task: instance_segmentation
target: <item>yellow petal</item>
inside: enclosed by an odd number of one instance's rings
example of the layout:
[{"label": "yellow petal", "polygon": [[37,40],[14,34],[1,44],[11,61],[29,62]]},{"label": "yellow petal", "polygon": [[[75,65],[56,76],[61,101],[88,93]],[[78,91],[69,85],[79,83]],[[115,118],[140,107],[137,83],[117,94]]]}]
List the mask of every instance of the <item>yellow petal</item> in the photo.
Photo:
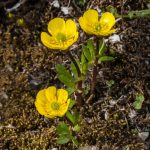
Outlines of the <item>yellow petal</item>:
[{"label": "yellow petal", "polygon": [[44,90],[40,90],[37,95],[36,98],[36,102],[42,104],[44,104],[47,100],[46,96],[45,95],[45,90],[47,89],[42,89]]},{"label": "yellow petal", "polygon": [[47,99],[51,104],[53,102],[51,101],[56,101],[56,87],[55,86],[51,86],[45,90],[45,94]]},{"label": "yellow petal", "polygon": [[115,32],[116,30],[117,29],[114,29],[110,30],[101,30],[100,32],[96,33],[95,34],[99,36],[107,36]]},{"label": "yellow petal", "polygon": [[83,31],[89,34],[93,34],[92,33],[93,28],[90,28],[93,26],[89,25],[88,25],[87,21],[82,17],[79,18],[79,23]]},{"label": "yellow petal", "polygon": [[40,90],[37,95],[36,98],[35,105],[39,113],[43,115],[45,114],[45,109],[44,109],[46,105],[47,101],[47,99],[45,95],[45,88],[44,90]]},{"label": "yellow petal", "polygon": [[80,17],[79,19],[79,23],[81,27],[85,32],[89,34],[93,34],[94,30],[94,26],[97,22],[98,24],[98,12],[96,10],[90,9],[84,13],[83,17]]},{"label": "yellow petal", "polygon": [[57,99],[58,103],[62,104],[66,103],[66,102],[68,98],[68,92],[66,90],[62,89],[58,89],[57,92]]},{"label": "yellow petal", "polygon": [[58,115],[60,117],[64,116],[64,115],[67,111],[70,103],[70,99],[68,99],[67,102],[68,103],[66,103],[62,105],[61,105]]},{"label": "yellow petal", "polygon": [[90,9],[86,11],[83,16],[84,19],[91,24],[93,24],[97,22],[98,22],[98,12],[97,11],[93,9]]},{"label": "yellow petal", "polygon": [[110,29],[114,26],[115,22],[115,18],[112,13],[106,12],[104,13],[103,13],[101,17],[99,23],[100,21],[101,26],[105,25],[109,26],[109,30]]},{"label": "yellow petal", "polygon": [[[76,32],[75,35],[67,39],[67,41],[65,43],[64,47],[70,47],[71,45],[77,41],[78,37],[78,32]],[[67,49],[68,49],[69,48],[67,48]]]},{"label": "yellow petal", "polygon": [[41,35],[41,40],[43,44],[47,47],[51,49],[59,49],[60,48],[60,44],[56,41],[56,39],[45,32],[42,32]]},{"label": "yellow petal", "polygon": [[64,19],[60,18],[55,18],[51,20],[48,24],[48,30],[51,35],[55,37],[56,37],[58,33],[64,33],[65,29],[65,23]]},{"label": "yellow petal", "polygon": [[76,34],[77,30],[76,23],[70,19],[66,21],[66,34],[67,38],[69,36],[74,36]]}]

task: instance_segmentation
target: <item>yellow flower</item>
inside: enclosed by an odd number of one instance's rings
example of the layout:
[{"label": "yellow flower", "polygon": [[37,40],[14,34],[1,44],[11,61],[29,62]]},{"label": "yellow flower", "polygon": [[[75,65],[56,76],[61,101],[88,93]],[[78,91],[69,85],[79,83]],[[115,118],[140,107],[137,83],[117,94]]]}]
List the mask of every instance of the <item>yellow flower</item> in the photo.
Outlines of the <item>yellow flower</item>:
[{"label": "yellow flower", "polygon": [[78,38],[78,34],[77,29],[75,22],[70,19],[65,22],[64,19],[60,18],[54,18],[56,19],[52,19],[48,24],[48,30],[51,35],[47,34],[46,32],[42,32],[41,35],[41,40],[43,44],[47,47],[51,49],[55,49],[66,50],[75,42],[76,42]]},{"label": "yellow flower", "polygon": [[79,23],[81,27],[85,32],[89,34],[93,34],[99,36],[106,36],[110,34],[115,32],[116,30],[111,28],[114,26],[115,22],[115,18],[112,13],[107,12],[103,13],[100,19],[99,20],[98,12],[96,10],[90,9],[86,11],[83,15],[84,16],[79,18]]},{"label": "yellow flower", "polygon": [[40,114],[45,116],[49,118],[53,118],[57,116],[61,117],[67,112],[69,104],[70,104],[70,99],[68,99],[68,92],[66,90],[62,89],[56,89],[56,87],[54,86],[50,86],[49,88],[45,89],[39,91],[36,98],[35,105],[37,109],[37,110]]}]

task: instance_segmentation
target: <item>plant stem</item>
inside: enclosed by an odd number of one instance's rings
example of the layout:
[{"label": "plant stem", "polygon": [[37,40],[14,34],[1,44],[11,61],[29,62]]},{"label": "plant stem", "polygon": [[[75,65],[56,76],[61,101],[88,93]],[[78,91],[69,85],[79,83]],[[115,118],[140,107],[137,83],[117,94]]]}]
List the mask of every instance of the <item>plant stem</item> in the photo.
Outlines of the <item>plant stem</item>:
[{"label": "plant stem", "polygon": [[[76,90],[75,94],[77,98],[77,104],[79,107],[82,106],[83,102],[82,91],[82,80],[79,80],[77,83],[77,92]],[[80,78],[81,78],[81,74],[82,75],[79,67],[75,59],[72,55],[70,51],[67,52],[67,53],[71,60],[75,66],[77,70],[78,76]]]},{"label": "plant stem", "polygon": [[92,75],[91,84],[91,92],[90,90],[91,94],[91,95],[95,95],[95,89],[97,81],[96,77],[97,79],[97,72],[98,74],[97,68],[98,62],[99,56],[98,58],[99,48],[99,39],[100,38],[96,37],[96,47],[95,58],[93,71]]}]

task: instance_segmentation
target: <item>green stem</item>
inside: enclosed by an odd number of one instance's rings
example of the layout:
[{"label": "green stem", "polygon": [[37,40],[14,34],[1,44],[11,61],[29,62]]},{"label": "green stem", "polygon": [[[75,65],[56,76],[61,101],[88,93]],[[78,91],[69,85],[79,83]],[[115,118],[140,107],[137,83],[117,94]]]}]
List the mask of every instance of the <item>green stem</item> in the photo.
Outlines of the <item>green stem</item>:
[{"label": "green stem", "polygon": [[90,90],[91,94],[91,95],[95,95],[95,89],[97,81],[96,77],[97,79],[97,75],[98,73],[97,68],[99,57],[98,58],[99,50],[99,39],[97,36],[96,41],[96,46],[95,59],[94,64],[93,73],[91,81],[91,92]]},{"label": "green stem", "polygon": [[[83,102],[82,91],[82,80],[79,80],[77,83],[77,92],[76,90],[75,94],[77,98],[77,104],[79,107],[82,106]],[[75,66],[77,70],[78,76],[80,78],[81,78],[81,74],[82,75],[79,67],[75,59],[72,55],[70,51],[67,52],[67,53],[71,60]]]}]

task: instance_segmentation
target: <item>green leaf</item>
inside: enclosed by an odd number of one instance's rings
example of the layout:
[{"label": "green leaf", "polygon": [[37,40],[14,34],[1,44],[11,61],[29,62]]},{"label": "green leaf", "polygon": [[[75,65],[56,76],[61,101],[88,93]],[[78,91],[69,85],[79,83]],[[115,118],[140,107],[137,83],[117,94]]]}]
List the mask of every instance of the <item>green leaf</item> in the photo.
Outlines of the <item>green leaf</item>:
[{"label": "green leaf", "polygon": [[75,87],[69,87],[65,90],[67,90],[68,94],[69,95],[73,94],[75,91],[76,90]]},{"label": "green leaf", "polygon": [[79,59],[75,59],[76,62],[80,70],[81,71],[82,71],[82,67],[81,63]]},{"label": "green leaf", "polygon": [[71,62],[71,68],[74,78],[77,79],[78,77],[78,73],[76,68],[73,62]]},{"label": "green leaf", "polygon": [[81,128],[80,127],[78,124],[76,125],[75,125],[73,129],[75,130],[73,131],[79,132]]},{"label": "green leaf", "polygon": [[69,142],[71,140],[70,137],[66,136],[61,136],[57,139],[57,143],[60,144],[65,144]]},{"label": "green leaf", "polygon": [[59,80],[69,87],[75,87],[75,80],[63,65],[59,64],[57,65],[56,66],[56,72],[57,70]]},{"label": "green leaf", "polygon": [[115,83],[115,81],[113,80],[107,80],[106,83],[109,88],[111,88]]},{"label": "green leaf", "polygon": [[134,18],[145,17],[150,18],[150,9],[138,10],[133,11],[129,11],[127,15],[122,15],[118,14],[117,9],[114,7],[110,5],[111,6],[109,6],[106,8],[107,10],[108,11],[112,13],[114,13],[112,14],[116,17],[114,18],[119,18],[120,17],[133,19]]},{"label": "green leaf", "polygon": [[72,107],[76,104],[75,100],[71,99],[70,98],[70,102],[68,110],[72,109]]},{"label": "green leaf", "polygon": [[84,55],[89,62],[93,60],[92,59],[90,51],[87,46],[83,45],[82,47],[82,51]]},{"label": "green leaf", "polygon": [[142,104],[144,100],[144,98],[143,94],[137,94],[135,100],[135,102],[133,104],[134,108],[137,109],[141,109],[142,108]]},{"label": "green leaf", "polygon": [[134,11],[130,11],[126,17],[130,18],[131,20],[133,18],[146,17],[150,18],[150,9],[146,9],[144,10]]},{"label": "green leaf", "polygon": [[115,17],[116,18],[121,17],[121,15],[119,15],[116,8],[110,5],[106,7],[107,11],[111,12]]},{"label": "green leaf", "polygon": [[76,138],[72,136],[71,139],[73,143],[77,148],[79,144],[79,143]]},{"label": "green leaf", "polygon": [[62,75],[58,75],[58,79],[67,86],[70,87],[74,88],[75,86],[75,85],[74,81],[69,80],[67,77],[68,76]]},{"label": "green leaf", "polygon": [[59,135],[70,135],[70,132],[68,126],[63,122],[59,122],[61,123],[57,126],[56,130]]},{"label": "green leaf", "polygon": [[113,61],[115,58],[111,56],[103,56],[98,59],[102,62],[107,61]]},{"label": "green leaf", "polygon": [[81,58],[81,67],[82,65],[81,73],[85,75],[88,69],[88,62],[83,52],[82,51]]},{"label": "green leaf", "polygon": [[72,114],[68,111],[67,110],[66,117],[75,125],[78,123],[79,119],[79,113],[75,112],[76,113]]},{"label": "green leaf", "polygon": [[95,50],[93,40],[88,40],[87,45],[88,50],[89,49],[91,57],[91,61],[94,60],[95,56]]},{"label": "green leaf", "polygon": [[106,50],[106,45],[103,39],[100,41],[99,48],[99,55],[102,56],[103,56]]}]

